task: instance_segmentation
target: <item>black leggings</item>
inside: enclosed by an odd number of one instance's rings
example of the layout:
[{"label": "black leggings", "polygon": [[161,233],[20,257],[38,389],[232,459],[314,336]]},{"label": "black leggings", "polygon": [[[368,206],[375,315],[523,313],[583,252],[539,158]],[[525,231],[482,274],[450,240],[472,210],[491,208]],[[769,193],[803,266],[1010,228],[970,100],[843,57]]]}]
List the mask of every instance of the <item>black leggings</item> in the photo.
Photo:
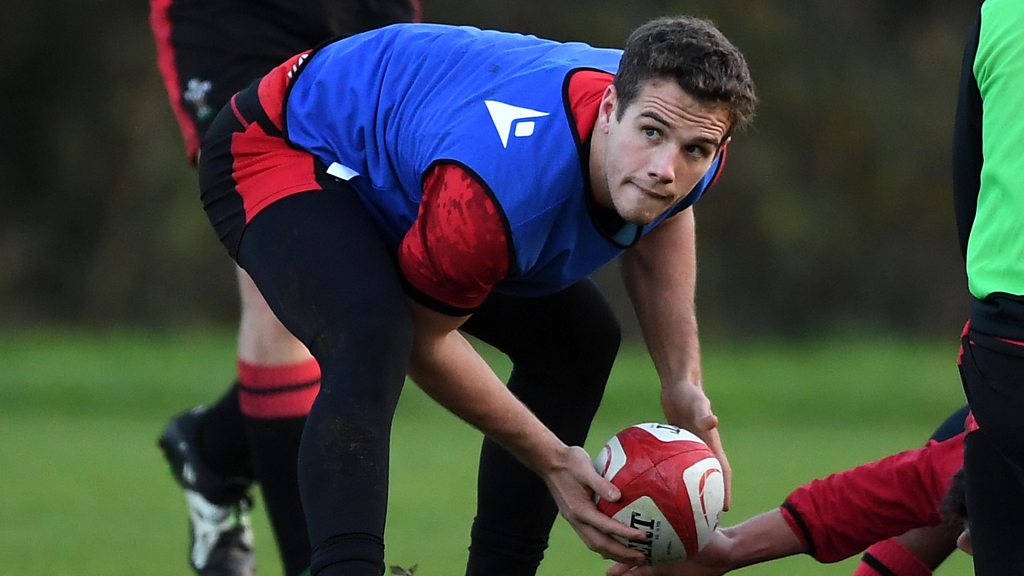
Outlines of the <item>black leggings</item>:
[{"label": "black leggings", "polygon": [[[380,575],[383,571],[383,540],[387,495],[390,430],[411,350],[413,327],[397,266],[390,250],[355,193],[345,188],[297,194],[276,202],[259,213],[247,227],[239,249],[238,263],[249,273],[277,316],[310,350],[321,366],[322,384],[304,431],[299,458],[299,482],[313,550],[312,574]],[[465,325],[465,331],[505,352],[514,363],[508,387],[567,444],[582,445],[598,405],[619,344],[619,325],[594,284],[587,279],[559,293],[539,299],[493,295]],[[484,440],[480,462],[478,508],[473,528],[468,575],[528,575],[536,573],[557,510],[542,480],[490,440]]]}]

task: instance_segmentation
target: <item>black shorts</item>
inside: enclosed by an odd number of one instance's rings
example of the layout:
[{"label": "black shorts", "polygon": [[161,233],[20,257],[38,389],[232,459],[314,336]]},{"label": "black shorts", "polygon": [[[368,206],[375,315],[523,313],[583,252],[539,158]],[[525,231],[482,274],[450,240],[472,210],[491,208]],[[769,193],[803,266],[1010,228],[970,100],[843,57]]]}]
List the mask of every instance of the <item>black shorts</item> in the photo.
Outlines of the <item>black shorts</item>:
[{"label": "black shorts", "polygon": [[204,133],[216,114],[233,95],[275,66],[294,55],[337,36],[350,34],[398,22],[412,21],[419,18],[419,0],[151,0],[150,21],[156,44],[157,65],[184,138],[187,156],[194,162]]},{"label": "black shorts", "polygon": [[1024,421],[1021,417],[1024,412],[1024,347],[1021,343],[978,332],[972,328],[962,337],[962,356],[959,368],[965,393],[974,416],[985,435],[990,438],[1006,460],[1013,464],[1019,478],[1020,486],[1024,489]]}]

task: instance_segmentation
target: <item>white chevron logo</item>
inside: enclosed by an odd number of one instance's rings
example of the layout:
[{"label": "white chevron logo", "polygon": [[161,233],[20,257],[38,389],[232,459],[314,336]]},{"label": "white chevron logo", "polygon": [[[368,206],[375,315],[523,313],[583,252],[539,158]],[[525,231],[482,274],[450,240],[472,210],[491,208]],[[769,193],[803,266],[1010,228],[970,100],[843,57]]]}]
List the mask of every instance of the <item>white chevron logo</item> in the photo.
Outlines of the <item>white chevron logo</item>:
[{"label": "white chevron logo", "polygon": [[549,113],[511,105],[492,100],[484,100],[491,117],[500,137],[503,147],[507,148],[509,137],[513,132],[515,137],[527,137],[533,134],[537,124],[530,119],[539,118],[549,115]]}]

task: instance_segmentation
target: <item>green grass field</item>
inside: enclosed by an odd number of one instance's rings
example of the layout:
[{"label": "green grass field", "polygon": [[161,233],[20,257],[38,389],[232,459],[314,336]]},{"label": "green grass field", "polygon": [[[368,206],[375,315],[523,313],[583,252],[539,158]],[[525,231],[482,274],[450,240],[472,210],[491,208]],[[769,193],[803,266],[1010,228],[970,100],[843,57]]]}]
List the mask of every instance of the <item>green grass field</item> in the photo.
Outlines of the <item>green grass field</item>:
[{"label": "green grass field", "polygon": [[[41,332],[0,334],[0,573],[16,575],[187,575],[184,503],[155,446],[155,439],[168,416],[194,404],[213,400],[233,376],[233,335],[226,332]],[[733,508],[722,521],[729,525],[778,504],[793,487],[811,478],[921,444],[939,422],[963,401],[954,363],[956,335],[942,342],[882,338],[768,343],[704,342],[705,382],[722,423],[722,435],[734,469]],[[458,576],[462,571],[474,504],[475,460],[481,435],[439,408],[411,384],[403,396],[394,430],[387,559],[390,564],[419,565],[417,576]],[[592,454],[617,430],[632,423],[661,420],[655,373],[640,348],[627,346],[620,358],[587,446]],[[603,575],[608,564],[587,550],[563,520],[558,521],[541,575]],[[851,573],[855,560],[823,567],[805,556],[739,571],[746,575],[838,575]],[[258,506],[255,519],[259,571],[263,576],[281,573],[266,518]],[[969,558],[957,552],[936,574],[947,575],[971,573]]]}]

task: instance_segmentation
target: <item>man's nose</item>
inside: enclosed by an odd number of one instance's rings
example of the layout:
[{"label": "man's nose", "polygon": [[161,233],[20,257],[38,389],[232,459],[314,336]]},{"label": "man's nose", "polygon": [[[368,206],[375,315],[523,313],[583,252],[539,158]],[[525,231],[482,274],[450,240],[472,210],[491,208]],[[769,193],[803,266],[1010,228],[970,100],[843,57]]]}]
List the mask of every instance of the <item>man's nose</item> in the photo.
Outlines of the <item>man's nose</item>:
[{"label": "man's nose", "polygon": [[647,172],[649,177],[658,182],[666,184],[673,182],[675,177],[675,165],[677,154],[666,146],[653,152],[648,160]]}]

